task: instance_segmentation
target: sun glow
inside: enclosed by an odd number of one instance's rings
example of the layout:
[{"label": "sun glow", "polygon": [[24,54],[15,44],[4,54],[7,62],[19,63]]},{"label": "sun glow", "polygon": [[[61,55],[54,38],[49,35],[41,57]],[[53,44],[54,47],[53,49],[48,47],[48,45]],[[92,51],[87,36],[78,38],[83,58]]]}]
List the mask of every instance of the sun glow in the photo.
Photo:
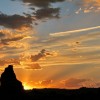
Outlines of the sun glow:
[{"label": "sun glow", "polygon": [[25,90],[33,89],[33,87],[29,85],[24,83],[23,85]]}]

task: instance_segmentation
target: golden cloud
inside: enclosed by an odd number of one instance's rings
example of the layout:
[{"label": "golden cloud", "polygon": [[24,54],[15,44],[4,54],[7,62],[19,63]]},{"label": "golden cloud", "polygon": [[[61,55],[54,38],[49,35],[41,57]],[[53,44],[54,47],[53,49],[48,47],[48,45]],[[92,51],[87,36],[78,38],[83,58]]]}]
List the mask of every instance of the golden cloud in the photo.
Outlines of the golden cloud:
[{"label": "golden cloud", "polygon": [[[28,53],[27,52],[22,54],[22,52],[20,56],[17,55],[19,54],[14,55],[13,53],[11,56],[11,53],[13,52],[9,51],[10,53],[3,55],[0,60],[0,66],[5,66],[10,64],[15,65],[16,68],[17,66],[20,67],[24,68],[25,69],[31,69],[34,70],[43,68],[41,67],[39,62],[40,60],[40,59],[53,56],[53,57],[56,55],[52,55],[52,53],[48,51],[47,51],[44,49],[42,49],[39,53],[32,55],[34,54]],[[21,46],[19,45],[14,43],[14,45],[16,45]],[[5,58],[3,58],[4,55]],[[42,59],[41,63],[43,61]],[[7,57],[9,58],[6,58]]]},{"label": "golden cloud", "polygon": [[99,87],[100,85],[100,84],[97,80],[97,83],[96,81],[92,79],[88,79],[76,78],[72,78],[68,79],[60,82],[64,85],[64,88],[68,88],[73,89],[74,88],[75,90],[75,88],[88,87]]},{"label": "golden cloud", "polygon": [[77,11],[74,13],[79,14],[80,11],[81,13],[81,11],[85,13],[94,12],[99,12],[100,10],[100,0],[65,0],[69,2],[70,2],[76,6],[77,6],[77,9],[74,9]]},{"label": "golden cloud", "polygon": [[16,29],[12,30],[13,29],[2,29],[0,30],[0,34],[1,40],[0,38],[0,43],[1,47],[0,45],[1,48],[5,46],[8,47],[22,48],[26,48],[24,49],[29,48],[30,44],[28,42],[31,38],[35,40],[38,38],[36,38],[32,35],[36,32],[35,31],[28,27],[24,27],[24,25],[20,30]]}]

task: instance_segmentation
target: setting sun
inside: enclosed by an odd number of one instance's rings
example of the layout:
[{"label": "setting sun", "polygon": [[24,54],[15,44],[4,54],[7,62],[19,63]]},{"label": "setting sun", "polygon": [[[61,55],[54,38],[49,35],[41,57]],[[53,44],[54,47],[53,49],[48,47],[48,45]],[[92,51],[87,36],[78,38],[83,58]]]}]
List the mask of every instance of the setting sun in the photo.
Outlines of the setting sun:
[{"label": "setting sun", "polygon": [[24,83],[23,85],[25,90],[33,89],[33,87],[29,85]]}]

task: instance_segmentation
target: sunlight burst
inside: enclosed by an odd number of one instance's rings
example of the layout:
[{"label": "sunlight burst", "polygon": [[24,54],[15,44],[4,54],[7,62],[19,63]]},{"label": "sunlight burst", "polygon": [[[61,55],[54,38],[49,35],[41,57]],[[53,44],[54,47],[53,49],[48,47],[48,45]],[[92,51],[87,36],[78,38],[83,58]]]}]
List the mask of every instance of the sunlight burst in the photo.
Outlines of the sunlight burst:
[{"label": "sunlight burst", "polygon": [[23,84],[25,90],[33,89],[33,87],[27,84]]}]

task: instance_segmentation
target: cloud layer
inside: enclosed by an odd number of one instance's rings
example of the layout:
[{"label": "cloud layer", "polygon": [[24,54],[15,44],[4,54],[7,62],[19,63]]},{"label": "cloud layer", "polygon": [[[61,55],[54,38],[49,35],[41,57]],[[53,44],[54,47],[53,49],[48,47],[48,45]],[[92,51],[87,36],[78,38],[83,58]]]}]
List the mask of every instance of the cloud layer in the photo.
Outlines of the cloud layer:
[{"label": "cloud layer", "polygon": [[[42,68],[39,63],[39,60],[44,59],[42,60],[46,60],[47,57],[53,57],[54,56],[53,53],[48,51],[44,49],[42,49],[39,53],[35,55],[31,54],[21,54],[19,57],[17,54],[16,58],[11,58],[11,57],[7,59],[8,58],[4,59],[3,60],[3,56],[1,60],[0,58],[0,66],[4,66],[5,67],[7,65],[12,64],[16,67],[24,68],[29,70],[30,69],[34,70],[37,69],[41,69]],[[6,56],[8,55],[3,55]]]}]

